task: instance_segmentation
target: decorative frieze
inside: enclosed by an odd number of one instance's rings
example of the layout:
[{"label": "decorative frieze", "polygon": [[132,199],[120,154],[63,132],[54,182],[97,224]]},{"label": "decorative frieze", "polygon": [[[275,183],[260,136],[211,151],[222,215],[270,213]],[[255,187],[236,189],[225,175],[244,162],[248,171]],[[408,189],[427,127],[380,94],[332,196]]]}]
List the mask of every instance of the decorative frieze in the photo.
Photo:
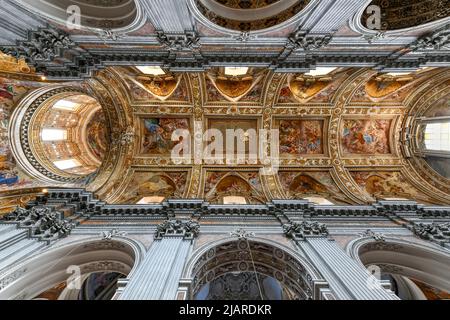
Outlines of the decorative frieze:
[{"label": "decorative frieze", "polygon": [[420,38],[410,45],[409,48],[414,51],[425,50],[439,50],[449,45],[450,45],[450,25],[447,25],[439,31],[434,33],[430,35],[426,35]]}]

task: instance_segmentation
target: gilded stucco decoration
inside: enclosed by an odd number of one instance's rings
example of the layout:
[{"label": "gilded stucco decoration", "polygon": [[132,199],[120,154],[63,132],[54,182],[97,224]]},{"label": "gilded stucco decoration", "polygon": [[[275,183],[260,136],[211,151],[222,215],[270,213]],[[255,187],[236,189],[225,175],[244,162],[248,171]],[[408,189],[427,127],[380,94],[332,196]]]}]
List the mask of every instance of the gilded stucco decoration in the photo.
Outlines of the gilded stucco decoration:
[{"label": "gilded stucco decoration", "polygon": [[26,62],[24,58],[20,58],[18,59],[8,55],[1,52],[0,53],[0,71],[3,72],[13,73],[28,74],[32,74],[35,72],[34,68],[30,67]]},{"label": "gilded stucco decoration", "polygon": [[[132,68],[110,67],[100,72],[92,79],[85,82],[81,87],[101,104],[107,120],[111,127],[111,145],[94,179],[88,182],[88,189],[96,192],[99,197],[111,203],[135,203],[146,197],[175,198],[203,198],[212,203],[221,203],[230,198],[248,203],[264,203],[273,199],[293,199],[318,198],[337,204],[362,204],[390,198],[414,198],[426,203],[450,203],[448,184],[430,170],[423,174],[422,163],[405,157],[402,131],[409,112],[444,95],[449,74],[440,69],[431,69],[412,74],[410,82],[398,90],[406,92],[398,95],[387,94],[387,99],[377,102],[366,89],[377,76],[376,72],[366,69],[342,69],[326,78],[327,85],[307,99],[301,101],[290,85],[299,75],[274,73],[255,69],[253,74],[259,76],[257,98],[250,101],[244,97],[232,103],[222,92],[212,98],[210,88],[216,88],[210,74],[221,74],[218,68],[207,73],[173,74],[184,88],[178,99],[157,100],[153,95],[133,97],[130,79]],[[279,158],[277,163],[259,159],[255,162],[247,161],[241,164],[211,163],[201,158],[203,147],[208,144],[201,139],[204,130],[212,128],[224,132],[229,129],[280,129]],[[190,131],[192,161],[177,163],[171,157],[171,151],[182,140],[172,141],[172,135],[178,129]],[[274,151],[268,132],[267,141],[260,145],[262,154],[269,155]],[[271,171],[276,163],[277,171]]]}]

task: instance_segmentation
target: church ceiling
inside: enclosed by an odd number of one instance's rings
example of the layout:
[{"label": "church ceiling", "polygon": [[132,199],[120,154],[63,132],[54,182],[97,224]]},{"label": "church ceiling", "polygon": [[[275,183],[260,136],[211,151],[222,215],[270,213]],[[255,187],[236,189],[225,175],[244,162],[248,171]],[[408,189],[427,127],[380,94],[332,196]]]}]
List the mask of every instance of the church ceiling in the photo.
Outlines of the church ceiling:
[{"label": "church ceiling", "polygon": [[[216,67],[205,73],[168,73],[169,79],[177,79],[176,89],[170,90],[163,99],[148,91],[151,86],[160,87],[160,77],[145,77],[132,67],[110,67],[100,72],[92,79],[83,84],[102,105],[104,116],[96,114],[85,123],[89,138],[87,142],[92,154],[104,159],[96,177],[86,182],[89,190],[96,191],[101,198],[112,203],[136,203],[144,199],[201,198],[213,203],[232,201],[259,204],[275,199],[312,199],[338,204],[369,203],[378,199],[401,198],[413,198],[425,203],[450,203],[449,192],[439,186],[443,179],[429,174],[424,181],[421,167],[405,159],[401,137],[402,126],[412,105],[416,105],[422,91],[427,92],[440,85],[444,90],[449,74],[446,68],[432,68],[411,74],[407,80],[404,75],[377,79],[376,73],[368,69],[341,68],[326,76],[307,77],[300,74],[277,74],[268,70],[253,68],[248,70],[248,80],[224,78],[222,69]],[[172,158],[173,150],[182,146],[184,139],[194,147],[207,129],[213,129],[226,136],[227,129],[242,129],[242,134],[235,136],[245,144],[244,153],[248,156],[250,131],[279,129],[278,171],[271,173],[263,160],[246,158],[243,163],[235,163],[236,148],[229,163],[224,154],[212,153],[219,158],[196,158],[194,150],[181,152],[182,159]],[[409,82],[394,89],[383,99],[374,101],[367,88],[372,81],[381,81],[380,87],[384,87],[384,81]],[[234,91],[218,90],[214,83],[220,76],[223,81],[249,81],[250,90],[244,90],[239,100],[233,100]],[[8,150],[7,130],[3,142],[2,175],[12,175],[19,169]],[[31,187],[35,182],[26,177],[2,186],[5,191],[20,187]],[[428,112],[442,114],[445,110],[445,95]],[[5,86],[6,92],[14,92],[26,83],[2,79],[12,87]],[[2,97],[5,106],[17,103],[12,94],[5,93]],[[260,146],[260,151],[269,152],[273,140]],[[173,139],[173,135],[184,130],[192,134]],[[24,91],[40,86],[32,82]],[[205,135],[204,148],[212,142]],[[319,82],[327,83],[311,90]],[[392,95],[396,90],[404,93]],[[299,80],[303,85],[293,84]]]},{"label": "church ceiling", "polygon": [[[393,30],[404,29],[429,23],[449,16],[450,12],[450,1],[446,0],[428,0],[424,1],[420,0],[409,1],[375,0],[370,3],[371,6],[375,5],[381,8],[382,15],[381,18],[381,26],[383,30]],[[367,26],[366,24],[369,14],[365,13],[362,17],[362,23]]]}]

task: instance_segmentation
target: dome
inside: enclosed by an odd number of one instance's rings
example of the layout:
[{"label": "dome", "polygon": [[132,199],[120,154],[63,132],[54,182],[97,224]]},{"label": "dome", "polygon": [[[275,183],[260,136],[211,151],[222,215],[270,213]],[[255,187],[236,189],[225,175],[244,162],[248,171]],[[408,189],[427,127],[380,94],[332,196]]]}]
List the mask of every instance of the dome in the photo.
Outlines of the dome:
[{"label": "dome", "polygon": [[282,1],[276,0],[266,0],[262,1],[250,0],[195,0],[196,5],[202,15],[214,23],[224,28],[240,31],[252,31],[266,29],[285,22],[289,20],[299,13],[309,4],[310,0],[286,0]]}]

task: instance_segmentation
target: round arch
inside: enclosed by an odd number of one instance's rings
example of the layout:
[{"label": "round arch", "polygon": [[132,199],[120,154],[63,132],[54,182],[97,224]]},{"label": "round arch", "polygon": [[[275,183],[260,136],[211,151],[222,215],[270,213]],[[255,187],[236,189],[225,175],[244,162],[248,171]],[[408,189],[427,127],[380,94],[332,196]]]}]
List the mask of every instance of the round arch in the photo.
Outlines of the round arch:
[{"label": "round arch", "polygon": [[91,238],[75,241],[59,246],[53,247],[37,253],[6,271],[0,275],[0,300],[16,299],[25,300],[32,299],[41,293],[67,280],[72,276],[75,280],[75,275],[83,279],[84,276],[99,272],[115,272],[125,274],[129,277],[133,274],[145,255],[145,248],[140,242],[124,237],[116,237],[112,240],[102,240],[98,238]]},{"label": "round arch", "polygon": [[320,294],[317,286],[320,282],[321,287],[327,287],[327,284],[320,274],[310,262],[293,250],[276,242],[262,238],[240,239],[230,237],[209,243],[197,249],[192,255],[185,267],[179,289],[179,297],[184,295],[184,299],[193,299],[204,285],[226,274],[236,272],[252,272],[256,269],[256,273],[274,278],[293,292],[297,299],[320,299]]},{"label": "round arch", "polygon": [[[377,241],[372,238],[363,238],[354,240],[347,245],[347,253],[354,259],[363,266],[376,265],[383,271],[390,274],[416,280],[446,292],[450,292],[450,254],[447,250],[393,238],[387,238],[383,241]],[[410,284],[405,284],[410,290],[414,290],[414,286]],[[419,293],[415,293],[411,296],[419,297]]]}]

